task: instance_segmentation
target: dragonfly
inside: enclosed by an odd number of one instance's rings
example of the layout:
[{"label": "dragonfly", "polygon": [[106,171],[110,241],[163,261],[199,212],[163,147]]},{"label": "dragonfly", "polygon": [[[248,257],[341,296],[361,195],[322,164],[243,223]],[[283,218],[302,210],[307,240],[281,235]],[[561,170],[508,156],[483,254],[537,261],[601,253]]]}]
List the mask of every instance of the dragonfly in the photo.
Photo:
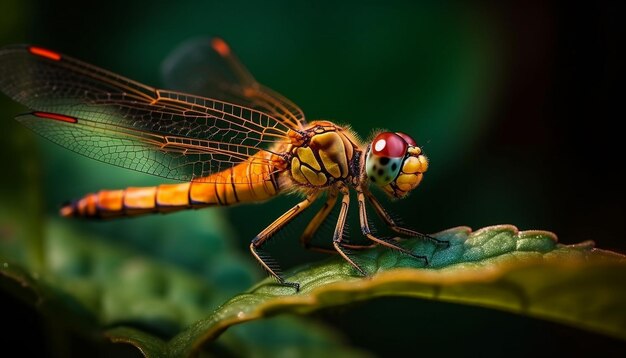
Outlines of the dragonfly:
[{"label": "dragonfly", "polygon": [[[263,249],[265,243],[320,198],[326,199],[304,230],[299,242],[308,249],[339,254],[363,276],[367,273],[352,257],[355,250],[383,245],[429,264],[427,257],[415,254],[399,245],[399,239],[380,237],[373,234],[368,217],[368,204],[392,231],[403,236],[429,240],[439,245],[448,245],[443,241],[398,225],[370,190],[371,186],[378,187],[391,198],[403,198],[420,184],[430,162],[411,136],[402,132],[378,132],[366,143],[351,129],[325,120],[307,121],[301,109],[282,95],[260,84],[242,64],[226,42],[219,38],[207,38],[183,47],[165,62],[174,86],[189,89],[196,94],[151,87],[46,48],[29,45],[10,45],[0,49],[0,91],[29,108],[29,112],[16,117],[17,121],[49,140],[84,156],[117,166],[178,181],[149,187],[129,187],[117,190],[101,190],[65,204],[60,210],[61,216],[100,219],[137,216],[152,213],[167,213],[187,209],[261,202],[285,193],[299,193],[302,199],[253,238],[248,249],[265,270],[281,284],[299,289],[299,283],[286,281],[278,267]],[[369,240],[367,244],[350,243],[344,236],[351,192],[356,192],[361,232]],[[340,207],[330,247],[315,245],[312,240],[339,200]]]}]

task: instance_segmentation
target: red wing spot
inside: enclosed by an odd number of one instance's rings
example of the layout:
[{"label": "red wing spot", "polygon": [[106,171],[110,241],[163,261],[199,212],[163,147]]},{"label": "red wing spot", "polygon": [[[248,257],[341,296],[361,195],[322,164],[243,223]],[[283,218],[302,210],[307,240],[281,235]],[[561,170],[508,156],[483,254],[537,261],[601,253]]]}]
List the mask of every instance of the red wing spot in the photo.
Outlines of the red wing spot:
[{"label": "red wing spot", "polygon": [[44,112],[32,112],[33,115],[41,118],[45,118],[52,119],[69,123],[78,123],[77,119],[72,117],[59,114]]},{"label": "red wing spot", "polygon": [[32,46],[30,47],[29,48],[29,52],[33,54],[53,60],[58,61],[61,59],[61,55],[57,53],[43,48]]},{"label": "red wing spot", "polygon": [[224,57],[229,56],[231,51],[230,48],[226,42],[219,38],[215,38],[211,40],[211,45],[213,48],[220,56]]}]

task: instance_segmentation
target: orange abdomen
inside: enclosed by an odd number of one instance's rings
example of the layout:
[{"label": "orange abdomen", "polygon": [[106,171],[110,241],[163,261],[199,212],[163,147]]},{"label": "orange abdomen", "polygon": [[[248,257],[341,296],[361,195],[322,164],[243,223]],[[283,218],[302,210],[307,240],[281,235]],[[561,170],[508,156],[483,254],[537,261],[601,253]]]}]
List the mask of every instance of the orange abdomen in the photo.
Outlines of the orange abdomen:
[{"label": "orange abdomen", "polygon": [[198,208],[210,206],[225,206],[239,203],[263,201],[277,195],[280,189],[275,173],[276,169],[269,162],[271,154],[265,152],[259,152],[246,161],[221,172],[186,183],[174,184],[166,184],[149,187],[131,187],[120,190],[103,190],[97,193],[89,194],[63,207],[60,211],[61,215],[67,217],[108,218],[139,215],[158,212],[165,213],[192,208]]}]

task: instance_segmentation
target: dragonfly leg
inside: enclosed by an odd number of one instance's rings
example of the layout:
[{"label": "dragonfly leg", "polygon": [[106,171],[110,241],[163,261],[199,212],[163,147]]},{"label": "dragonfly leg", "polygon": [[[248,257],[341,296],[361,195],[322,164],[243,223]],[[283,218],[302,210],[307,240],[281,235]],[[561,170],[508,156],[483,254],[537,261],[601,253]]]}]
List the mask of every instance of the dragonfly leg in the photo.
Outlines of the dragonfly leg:
[{"label": "dragonfly leg", "polygon": [[277,219],[254,238],[250,245],[250,250],[253,255],[268,273],[276,279],[280,283],[287,286],[293,287],[299,290],[299,284],[295,282],[288,282],[281,276],[277,267],[272,262],[270,257],[263,254],[261,249],[262,245],[276,233],[307,208],[316,200],[319,195],[319,191],[307,196],[306,199],[296,205]]},{"label": "dragonfly leg", "polygon": [[[315,234],[323,222],[325,221],[335,205],[338,198],[338,194],[337,190],[331,190],[328,195],[327,200],[323,206],[313,218],[306,228],[300,240],[305,249],[313,251],[331,254],[339,254],[334,248],[311,244],[311,240],[313,239]],[[378,246],[374,243],[367,245],[362,245],[342,243],[342,247],[355,250],[368,249]]]},{"label": "dragonfly leg", "polygon": [[364,191],[367,198],[374,208],[379,217],[388,225],[391,230],[397,233],[408,236],[413,237],[417,237],[428,240],[434,243],[445,247],[449,247],[450,243],[448,241],[435,238],[429,235],[420,233],[414,230],[398,226],[395,222],[372,193],[368,191]]},{"label": "dragonfly leg", "polygon": [[317,213],[309,223],[303,233],[300,239],[300,243],[307,249],[314,251],[329,253],[338,253],[332,248],[330,248],[311,244],[311,241],[322,223],[324,222],[336,204],[338,198],[338,194],[337,190],[330,189],[328,193],[327,199],[322,208]]},{"label": "dragonfly leg", "polygon": [[428,260],[426,256],[417,255],[408,250],[404,248],[399,246],[388,239],[384,238],[379,238],[371,234],[367,212],[365,202],[365,196],[362,190],[357,189],[357,197],[359,209],[359,217],[361,226],[361,230],[364,236],[374,242],[388,247],[392,249],[397,250],[412,257],[416,259],[421,260],[428,264]]},{"label": "dragonfly leg", "polygon": [[345,249],[353,245],[347,245],[341,241],[343,241],[343,237],[346,220],[348,212],[349,204],[350,200],[349,195],[349,190],[345,186],[341,186],[340,189],[342,197],[341,207],[337,223],[335,229],[333,237],[333,245],[337,253],[338,253],[356,269],[362,276],[367,276],[366,272],[356,263],[349,257]]}]

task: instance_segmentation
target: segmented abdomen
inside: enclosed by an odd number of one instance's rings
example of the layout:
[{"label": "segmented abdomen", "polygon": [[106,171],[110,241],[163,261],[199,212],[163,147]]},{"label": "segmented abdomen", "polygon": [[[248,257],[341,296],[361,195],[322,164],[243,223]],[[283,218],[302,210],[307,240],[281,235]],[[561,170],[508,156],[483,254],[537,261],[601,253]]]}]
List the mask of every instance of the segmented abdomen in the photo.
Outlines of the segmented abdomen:
[{"label": "segmented abdomen", "polygon": [[64,217],[109,218],[125,216],[133,216],[157,212],[166,213],[185,209],[212,206],[226,206],[239,203],[264,201],[278,194],[280,189],[274,173],[276,169],[270,162],[272,154],[262,151],[253,156],[246,161],[221,172],[191,182],[176,184],[166,184],[149,187],[131,187],[120,190],[103,190],[97,193],[89,194],[63,207],[60,212]]}]

